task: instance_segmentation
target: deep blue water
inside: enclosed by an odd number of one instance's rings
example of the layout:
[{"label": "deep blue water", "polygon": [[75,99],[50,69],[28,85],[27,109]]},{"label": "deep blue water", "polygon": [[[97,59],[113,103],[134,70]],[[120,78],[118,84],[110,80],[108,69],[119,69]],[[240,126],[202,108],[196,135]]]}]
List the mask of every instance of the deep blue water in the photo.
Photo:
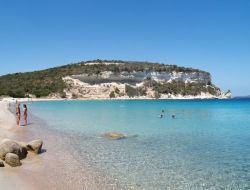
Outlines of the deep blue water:
[{"label": "deep blue water", "polygon": [[[250,99],[236,99],[234,100],[144,100],[122,101],[66,101],[36,102],[29,105],[30,112],[36,116],[47,121],[48,127],[64,134],[69,139],[72,149],[77,150],[77,159],[95,170],[95,176],[108,182],[113,181],[118,184],[121,189],[157,189],[198,190],[209,189],[213,190],[224,189],[250,189]],[[122,140],[111,140],[104,138],[103,134],[112,131],[125,133],[129,138]],[[163,118],[158,117],[164,109]],[[175,120],[170,116],[175,115]]]}]

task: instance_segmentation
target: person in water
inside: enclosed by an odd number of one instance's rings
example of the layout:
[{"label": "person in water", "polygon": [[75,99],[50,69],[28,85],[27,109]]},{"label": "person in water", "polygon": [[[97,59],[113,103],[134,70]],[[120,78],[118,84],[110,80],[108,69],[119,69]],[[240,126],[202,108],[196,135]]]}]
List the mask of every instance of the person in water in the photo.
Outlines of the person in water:
[{"label": "person in water", "polygon": [[21,112],[20,109],[20,103],[18,102],[16,102],[16,123],[19,127],[20,125]]},{"label": "person in water", "polygon": [[28,114],[27,105],[25,104],[23,105],[24,109],[24,115],[23,113],[24,117],[24,120],[25,124],[23,125],[27,126],[27,120]]},{"label": "person in water", "polygon": [[175,119],[175,115],[172,115],[172,118]]}]

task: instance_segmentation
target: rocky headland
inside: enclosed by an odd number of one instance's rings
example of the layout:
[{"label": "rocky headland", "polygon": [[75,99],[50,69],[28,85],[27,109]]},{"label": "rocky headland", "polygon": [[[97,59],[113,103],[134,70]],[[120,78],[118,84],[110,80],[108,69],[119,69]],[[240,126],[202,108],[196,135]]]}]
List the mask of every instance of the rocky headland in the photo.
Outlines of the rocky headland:
[{"label": "rocky headland", "polygon": [[26,97],[33,98],[71,99],[193,99],[197,98],[201,99],[220,98],[231,98],[232,95],[229,89],[225,94],[217,86],[212,83],[212,78],[210,73],[197,69],[181,67],[180,66],[146,62],[124,61],[114,60],[116,61],[100,60],[95,60],[72,64],[45,70],[25,73],[18,73],[6,75],[0,77],[0,96],[8,96],[18,98],[22,98]]}]

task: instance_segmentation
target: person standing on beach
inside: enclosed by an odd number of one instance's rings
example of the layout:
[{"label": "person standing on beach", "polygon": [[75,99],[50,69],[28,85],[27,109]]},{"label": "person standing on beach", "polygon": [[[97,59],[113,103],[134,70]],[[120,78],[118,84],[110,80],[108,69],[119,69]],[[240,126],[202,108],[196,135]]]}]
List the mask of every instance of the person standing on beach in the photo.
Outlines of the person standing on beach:
[{"label": "person standing on beach", "polygon": [[25,104],[23,105],[24,109],[24,113],[23,116],[24,114],[24,118],[25,124],[23,125],[27,126],[27,120],[28,114],[27,105]]},{"label": "person standing on beach", "polygon": [[16,122],[19,127],[20,125],[21,112],[20,109],[20,103],[18,102],[16,102]]}]

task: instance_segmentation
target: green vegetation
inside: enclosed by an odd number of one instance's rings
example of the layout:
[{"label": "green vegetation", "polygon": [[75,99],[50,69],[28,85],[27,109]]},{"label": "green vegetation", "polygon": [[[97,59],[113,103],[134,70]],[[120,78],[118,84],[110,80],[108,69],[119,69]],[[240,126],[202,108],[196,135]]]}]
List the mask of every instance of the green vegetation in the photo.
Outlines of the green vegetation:
[{"label": "green vegetation", "polygon": [[77,99],[78,97],[78,95],[74,93],[72,95],[72,99]]},{"label": "green vegetation", "polygon": [[[175,65],[168,65],[156,63],[143,62],[112,60],[113,61],[103,60],[95,60],[93,61],[82,62],[44,70],[24,73],[18,73],[5,75],[0,77],[0,95],[6,95],[14,97],[24,97],[29,96],[29,94],[35,95],[37,97],[41,97],[50,95],[52,93],[56,93],[61,94],[61,97],[65,97],[63,90],[67,87],[61,77],[73,75],[86,74],[90,75],[94,74],[98,74],[104,71],[111,71],[116,73],[124,71],[130,72],[137,71],[157,71],[159,72],[164,71],[173,72],[171,71],[182,72],[200,72],[206,74],[210,76],[210,74],[206,72],[195,69],[189,68],[179,67]],[[135,96],[139,94],[144,94],[142,88],[139,93],[137,88],[135,91],[128,87],[128,92],[131,96]],[[160,91],[165,91],[166,85],[160,86],[155,86],[155,90],[156,89]],[[116,64],[108,65],[102,64],[106,62],[113,63],[119,62],[124,64],[114,65]],[[90,65],[85,64],[91,62],[99,62],[100,64]],[[115,93],[119,94],[118,92]]]},{"label": "green vegetation", "polygon": [[155,91],[154,96],[157,99],[161,97],[161,94],[170,94],[177,95],[179,94],[184,96],[189,95],[196,96],[201,94],[201,92],[207,93],[206,92],[216,96],[218,92],[220,89],[213,85],[205,85],[202,83],[194,83],[196,82],[190,83],[186,83],[182,81],[172,81],[171,83],[163,82],[165,83],[160,83],[150,79],[151,80],[145,80],[144,83],[143,87],[135,88],[129,85],[125,85],[125,90],[126,94],[130,97],[141,96],[145,96],[146,94],[146,90],[147,88],[151,88]]},{"label": "green vegetation", "polygon": [[18,73],[9,75],[1,76],[0,79],[0,95],[8,95],[12,97],[25,97],[29,95],[27,94],[33,94],[37,96],[38,97],[47,96],[52,93],[62,93],[65,86],[60,74],[59,74],[54,70],[46,70],[44,71],[33,72],[25,73]]},{"label": "green vegetation", "polygon": [[141,96],[145,96],[146,94],[146,89],[145,87],[141,87],[135,88],[129,85],[125,85],[125,93],[130,97]]},{"label": "green vegetation", "polygon": [[161,94],[159,92],[155,91],[154,93],[154,97],[155,99],[159,99],[161,96]]},{"label": "green vegetation", "polygon": [[207,86],[201,83],[187,83],[180,81],[173,81],[170,83],[159,83],[152,81],[147,81],[147,82],[143,84],[147,85],[151,85],[151,86],[155,92],[157,92],[160,94],[173,94],[175,95],[180,94],[184,96],[186,95],[190,95],[195,96],[201,94],[201,92],[205,92],[204,93],[208,92],[213,95],[217,95],[218,88],[214,86]]},{"label": "green vegetation", "polygon": [[109,95],[110,98],[115,98],[115,92],[113,91],[111,91]]},{"label": "green vegetation", "polygon": [[120,94],[120,90],[116,87],[115,89],[115,93],[119,95]]},{"label": "green vegetation", "polygon": [[140,96],[146,96],[147,93],[145,92],[147,91],[146,87],[139,87],[138,90]]},{"label": "green vegetation", "polygon": [[129,85],[125,85],[125,91],[128,96],[131,97],[139,96],[139,93],[137,89]]}]

